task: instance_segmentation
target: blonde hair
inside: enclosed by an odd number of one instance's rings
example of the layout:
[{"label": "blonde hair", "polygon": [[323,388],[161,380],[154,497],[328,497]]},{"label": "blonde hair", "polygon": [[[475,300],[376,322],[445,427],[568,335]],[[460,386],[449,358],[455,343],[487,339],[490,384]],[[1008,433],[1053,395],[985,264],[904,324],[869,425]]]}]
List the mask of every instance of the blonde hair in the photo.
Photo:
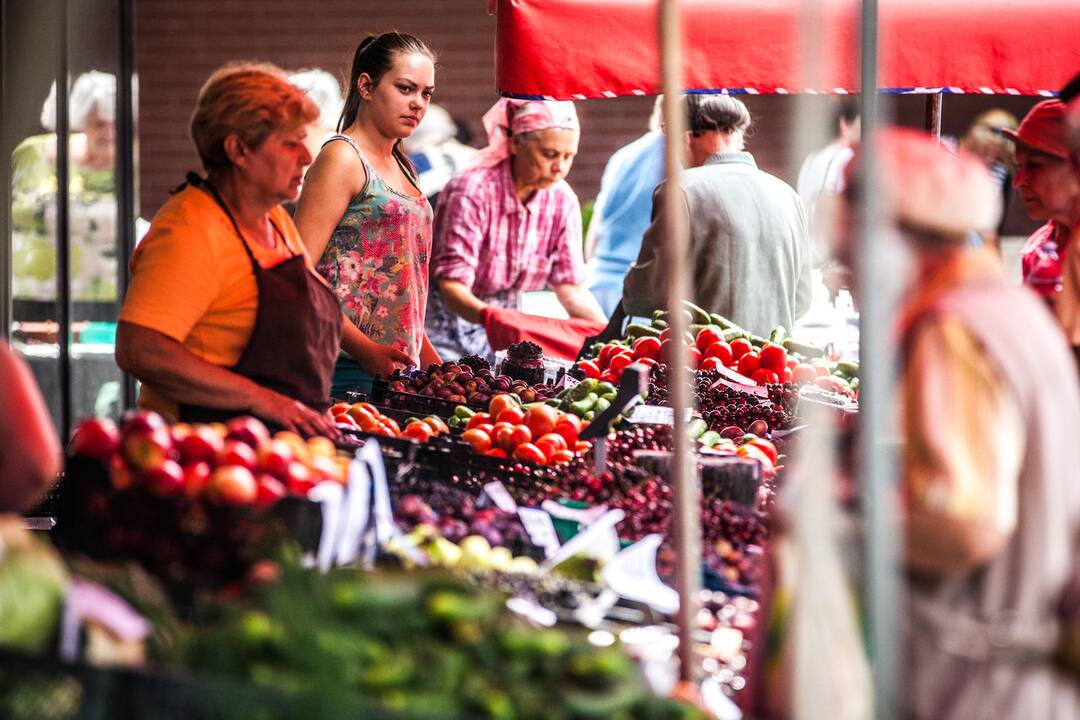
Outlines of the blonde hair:
[{"label": "blonde hair", "polygon": [[315,121],[319,116],[319,109],[305,93],[290,82],[282,69],[270,63],[228,63],[212,73],[199,92],[190,125],[190,133],[204,167],[208,172],[226,170],[232,165],[223,145],[227,137],[235,133],[245,145],[255,151],[274,131],[293,129]]}]

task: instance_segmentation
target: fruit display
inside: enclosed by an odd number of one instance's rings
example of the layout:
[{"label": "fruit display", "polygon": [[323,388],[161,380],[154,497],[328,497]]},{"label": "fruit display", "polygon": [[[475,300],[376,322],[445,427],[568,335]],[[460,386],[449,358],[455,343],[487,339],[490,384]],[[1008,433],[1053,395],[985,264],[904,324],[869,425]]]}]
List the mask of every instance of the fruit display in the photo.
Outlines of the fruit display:
[{"label": "fruit display", "polygon": [[372,404],[367,402],[348,403],[340,402],[333,405],[329,410],[339,428],[347,432],[355,430],[366,434],[385,437],[406,439],[421,443],[450,432],[450,427],[437,415],[429,415],[423,418],[411,417],[406,420],[403,427],[393,418],[381,411]]},{"label": "fruit display", "polygon": [[537,465],[558,465],[587,450],[590,445],[577,440],[583,425],[576,415],[565,413],[545,403],[534,403],[526,407],[521,405],[515,395],[500,393],[491,398],[486,411],[476,412],[466,406],[457,406],[450,421],[451,427],[462,428],[461,438],[475,454]]},{"label": "fruit display", "polygon": [[609,381],[592,377],[588,377],[575,386],[563,389],[549,402],[564,412],[573,414],[587,421],[592,420],[594,416],[608,409],[617,396],[617,387]]},{"label": "fruit display", "polygon": [[545,400],[555,394],[554,388],[541,382],[531,384],[523,380],[513,378],[507,375],[497,375],[487,368],[475,370],[471,366],[447,361],[440,365],[432,364],[425,370],[416,370],[409,373],[398,370],[388,378],[386,404],[411,410],[410,395],[480,408],[485,406],[496,393],[514,393],[521,402],[528,403]]},{"label": "fruit display", "polygon": [[[417,718],[542,718],[631,717],[645,720],[704,717],[691,707],[654,697],[639,680],[635,666],[618,646],[597,649],[582,635],[555,628],[534,629],[505,609],[503,595],[430,573],[365,573],[340,569],[325,575],[290,571],[251,602],[224,607],[220,620],[198,631],[187,648],[174,662],[196,672],[293,693],[320,692],[325,716],[372,716],[383,710]],[[337,713],[330,710],[333,698],[340,702],[370,700],[377,706],[368,713]]]}]

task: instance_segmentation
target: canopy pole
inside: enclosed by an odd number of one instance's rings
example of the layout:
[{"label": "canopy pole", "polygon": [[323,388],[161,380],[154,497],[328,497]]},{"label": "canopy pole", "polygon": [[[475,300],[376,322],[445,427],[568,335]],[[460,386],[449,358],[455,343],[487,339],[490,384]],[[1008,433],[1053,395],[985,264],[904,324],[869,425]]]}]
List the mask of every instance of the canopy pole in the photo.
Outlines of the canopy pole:
[{"label": "canopy pole", "polygon": [[677,209],[683,205],[679,180],[683,165],[682,154],[686,120],[682,101],[681,19],[678,0],[661,0],[659,7],[659,25],[665,134],[665,182],[663,194],[666,224],[664,230],[667,267],[667,301],[671,339],[667,362],[669,369],[670,399],[673,410],[673,448],[669,474],[674,504],[674,546],[676,554],[676,586],[680,601],[678,615],[680,680],[693,682],[697,665],[692,640],[694,624],[696,620],[701,569],[700,550],[700,504],[696,476],[690,461],[686,414],[691,405],[690,380],[682,373],[686,363],[685,335],[688,323],[683,313],[682,301],[688,296],[688,236],[687,217]]},{"label": "canopy pole", "polygon": [[898,648],[897,633],[900,604],[898,565],[899,536],[894,496],[896,491],[894,454],[892,446],[893,344],[891,329],[892,315],[899,290],[881,229],[886,210],[882,197],[876,147],[880,103],[877,88],[877,0],[862,0],[861,27],[861,113],[863,133],[862,171],[856,253],[859,267],[861,392],[860,398],[859,475],[865,548],[863,573],[870,656],[873,670],[875,719],[892,720],[900,715],[897,706]]},{"label": "canopy pole", "polygon": [[943,97],[943,93],[934,93],[928,95],[926,100],[925,121],[925,128],[927,132],[940,141],[941,131]]}]

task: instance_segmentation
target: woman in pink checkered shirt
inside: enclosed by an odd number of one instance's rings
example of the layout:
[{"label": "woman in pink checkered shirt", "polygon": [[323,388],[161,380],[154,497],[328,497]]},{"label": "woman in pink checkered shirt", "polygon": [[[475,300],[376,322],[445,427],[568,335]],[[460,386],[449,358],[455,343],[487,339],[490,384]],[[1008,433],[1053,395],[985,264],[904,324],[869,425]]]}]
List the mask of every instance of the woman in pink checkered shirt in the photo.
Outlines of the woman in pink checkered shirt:
[{"label": "woman in pink checkered shirt", "polygon": [[482,322],[482,312],[487,305],[518,308],[521,293],[552,288],[569,316],[605,322],[606,318],[590,292],[582,286],[585,280],[580,207],[576,195],[564,179],[576,155],[580,131],[576,112],[571,102],[521,101],[501,99],[483,118],[490,142],[471,167],[455,176],[444,188],[435,216],[430,271],[432,281],[426,316],[427,335],[442,358],[456,358],[469,354],[493,357]]}]

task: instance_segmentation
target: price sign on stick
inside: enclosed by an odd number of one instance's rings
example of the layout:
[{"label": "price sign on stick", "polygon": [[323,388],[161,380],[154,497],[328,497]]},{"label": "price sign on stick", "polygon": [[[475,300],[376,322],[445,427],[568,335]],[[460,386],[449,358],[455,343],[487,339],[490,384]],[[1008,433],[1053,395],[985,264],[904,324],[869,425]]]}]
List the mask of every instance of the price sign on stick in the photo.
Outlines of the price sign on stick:
[{"label": "price sign on stick", "polygon": [[560,547],[560,543],[553,524],[551,517],[545,510],[536,508],[519,507],[517,511],[520,519],[533,545],[544,548],[545,557],[549,558],[557,552]]},{"label": "price sign on stick", "polygon": [[616,508],[608,511],[585,530],[572,538],[542,564],[540,570],[541,574],[545,574],[556,566],[579,553],[583,553],[603,559],[613,556],[618,550],[619,542],[615,527],[625,516],[624,511]]},{"label": "price sign on stick", "polygon": [[650,534],[636,543],[624,549],[605,565],[601,573],[602,578],[607,585],[618,594],[630,600],[646,603],[659,612],[669,615],[676,613],[679,606],[679,596],[675,590],[662,583],[656,571],[656,555],[663,538],[658,534]]},{"label": "price sign on stick", "polygon": [[500,510],[507,513],[513,513],[517,512],[518,508],[517,504],[504,485],[498,481],[492,481],[483,486],[484,495]]}]

